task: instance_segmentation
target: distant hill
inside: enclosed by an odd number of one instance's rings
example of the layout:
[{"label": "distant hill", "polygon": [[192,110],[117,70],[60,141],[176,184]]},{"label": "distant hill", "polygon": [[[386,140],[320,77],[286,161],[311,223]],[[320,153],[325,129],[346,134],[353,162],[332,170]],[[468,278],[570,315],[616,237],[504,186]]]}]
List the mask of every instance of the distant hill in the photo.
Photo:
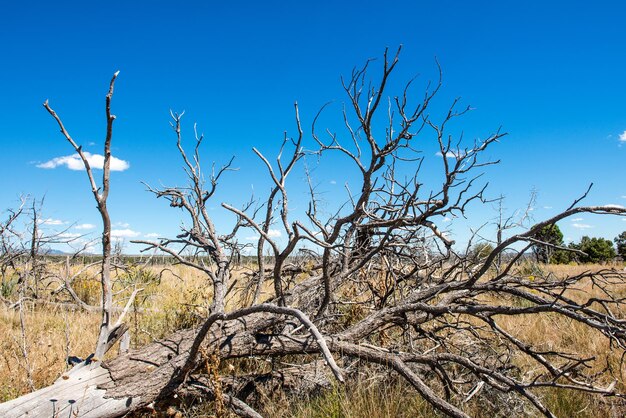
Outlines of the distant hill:
[{"label": "distant hill", "polygon": [[41,252],[45,255],[71,255],[63,251],[55,249],[46,249]]}]

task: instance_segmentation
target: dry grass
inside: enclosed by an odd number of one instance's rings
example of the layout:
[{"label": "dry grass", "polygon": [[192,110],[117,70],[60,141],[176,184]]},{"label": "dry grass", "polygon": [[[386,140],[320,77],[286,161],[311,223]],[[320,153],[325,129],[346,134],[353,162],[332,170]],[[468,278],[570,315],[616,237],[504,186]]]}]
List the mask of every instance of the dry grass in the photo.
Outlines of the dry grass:
[{"label": "dry grass", "polygon": [[[28,377],[29,368],[34,387],[38,388],[52,384],[67,367],[66,358],[70,355],[84,358],[94,350],[101,313],[85,311],[62,301],[57,303],[35,303],[28,301],[23,304],[27,359],[23,355],[23,342],[19,310],[0,304],[0,332],[3,336],[0,348],[1,358],[0,367],[0,401],[10,400],[31,390]],[[159,269],[154,269],[147,282],[135,284],[143,289],[130,312],[128,320],[131,328],[132,346],[136,347],[146,344],[179,328],[194,325],[206,310],[206,303],[210,295],[206,281],[196,272],[179,267],[172,267],[158,278]],[[80,297],[96,305],[99,299],[99,283],[89,273],[74,281],[74,288]],[[119,274],[117,305],[123,307],[131,290],[129,278]],[[121,279],[127,280],[122,288]]]},{"label": "dry grass", "polygon": [[[599,373],[608,366],[614,375],[618,378],[617,389],[622,392],[626,391],[626,386],[623,378],[626,374],[626,366],[622,362],[619,351],[611,350],[609,342],[600,332],[562,315],[546,314],[542,315],[528,315],[502,318],[500,322],[506,330],[520,339],[531,342],[538,348],[546,351],[557,350],[579,354],[597,359],[587,373]],[[564,390],[546,389],[543,394],[546,405],[560,417],[622,417],[626,412],[623,403],[613,398],[607,398],[597,395]],[[605,297],[601,289],[593,285],[590,279],[586,279],[565,294],[576,301],[587,300],[591,297]],[[547,266],[546,270],[561,279],[588,271],[597,271],[607,266],[599,266],[559,265],[555,266]],[[527,358],[516,358],[515,360],[522,370],[529,370],[532,377],[532,362]],[[624,295],[626,290],[623,283],[616,284],[610,288],[615,295]],[[612,378],[605,375],[605,380],[598,382],[605,387],[612,383]],[[626,313],[624,308],[615,308],[614,313],[623,318]]]},{"label": "dry grass", "polygon": [[[93,351],[100,318],[99,314],[87,313],[64,307],[35,307],[31,304],[24,304],[26,345],[33,382],[36,388],[48,385],[58,378],[61,373],[66,370],[66,361],[67,353],[84,357]],[[21,324],[18,311],[1,305],[0,310],[0,333],[3,337],[1,344],[2,360],[0,364],[0,400],[5,401],[30,391],[27,376],[27,364],[21,350],[22,342]]]},{"label": "dry grass", "polygon": [[[0,332],[3,336],[0,348],[0,401],[8,400],[30,391],[28,369],[36,388],[49,385],[67,368],[66,359],[68,354],[84,358],[93,351],[100,315],[86,312],[66,304],[36,304],[29,302],[23,304],[28,362],[24,357],[22,349],[23,342],[19,310],[0,305]],[[156,268],[151,274],[128,277],[120,273],[119,280],[127,286],[136,285],[143,288],[129,317],[133,346],[140,346],[165,335],[176,329],[195,325],[206,311],[211,291],[204,277],[185,267],[173,266],[159,276]],[[390,378],[384,381],[367,379],[352,383],[345,388],[335,388],[313,399],[287,399],[281,394],[268,394],[263,412],[266,416],[315,417],[424,417],[436,416],[435,412],[407,385]],[[513,334],[547,349],[560,347],[605,360],[613,367],[619,369],[621,360],[609,350],[608,342],[579,324],[565,318],[552,315],[502,318],[502,325]],[[547,390],[542,394],[546,403],[560,416],[576,417],[619,416],[623,412],[608,400],[595,396],[565,391]],[[98,294],[97,283],[87,277],[76,282],[77,292],[92,302],[97,301]],[[551,266],[550,271],[560,277],[600,268],[600,266]],[[570,292],[570,296],[595,294],[600,291],[589,282],[585,282],[576,290]],[[469,412],[472,416],[493,416],[494,412],[472,401]],[[119,286],[118,305],[123,305],[131,289]],[[213,414],[210,407],[190,412],[186,416],[209,416]],[[523,370],[528,370],[531,365],[527,358],[514,359]],[[241,293],[235,292],[229,301],[230,306],[237,306]]]}]

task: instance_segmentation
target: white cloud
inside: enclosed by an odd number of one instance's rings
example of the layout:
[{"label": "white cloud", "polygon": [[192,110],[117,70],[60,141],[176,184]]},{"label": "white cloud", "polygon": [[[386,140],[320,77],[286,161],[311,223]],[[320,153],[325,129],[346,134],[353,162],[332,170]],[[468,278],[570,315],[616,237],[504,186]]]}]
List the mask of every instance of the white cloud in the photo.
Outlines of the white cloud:
[{"label": "white cloud", "polygon": [[58,235],[59,237],[64,238],[77,238],[83,235],[79,233],[70,233],[66,232]]},{"label": "white cloud", "polygon": [[95,254],[97,249],[96,245],[92,244],[89,244],[84,247],[84,252],[88,254]]},{"label": "white cloud", "polygon": [[134,231],[130,229],[115,229],[111,231],[111,236],[114,238],[134,238],[140,235],[140,233],[136,231]]},{"label": "white cloud", "polygon": [[585,224],[573,223],[572,226],[573,227],[577,229],[587,229],[592,228],[592,226],[587,224]]},{"label": "white cloud", "polygon": [[66,223],[62,221],[57,219],[48,218],[46,219],[42,219],[38,220],[39,225],[40,224],[49,225],[54,225],[56,226],[65,224]]},{"label": "white cloud", "polygon": [[337,184],[337,181],[335,180],[330,180],[330,184],[335,185]]},{"label": "white cloud", "polygon": [[[267,233],[267,235],[271,238],[277,238],[282,236],[281,230],[269,229]],[[245,237],[245,240],[252,241],[256,241],[261,237],[258,235],[255,235],[251,236]]]},{"label": "white cloud", "polygon": [[604,206],[610,208],[624,209],[624,206],[615,204],[608,204]]},{"label": "white cloud", "polygon": [[[52,169],[61,166],[66,166],[68,169],[77,171],[84,170],[83,162],[78,154],[74,154],[67,156],[57,157],[44,163],[38,164],[37,168]],[[97,154],[92,154],[88,152],[83,152],[92,169],[102,169],[104,164],[104,156]],[[122,171],[127,170],[130,166],[128,162],[111,156],[110,167],[111,171]]]},{"label": "white cloud", "polygon": [[96,226],[92,224],[86,223],[85,224],[81,224],[74,226],[74,229],[83,230],[87,230],[94,229]]},{"label": "white cloud", "polygon": [[144,237],[149,238],[157,238],[161,235],[157,233],[147,233],[149,234],[145,234]]},{"label": "white cloud", "polygon": [[554,208],[551,206],[543,206],[543,210],[544,209],[548,210]]},{"label": "white cloud", "polygon": [[626,142],[626,129],[624,132],[619,135],[619,140],[623,142]]},{"label": "white cloud", "polygon": [[571,219],[571,222],[578,222],[583,220],[583,218],[579,218],[581,217],[577,218]]},{"label": "white cloud", "polygon": [[271,238],[281,237],[281,235],[282,235],[280,230],[269,229],[268,232],[268,236]]},{"label": "white cloud", "polygon": [[115,227],[123,228],[125,229],[129,227],[130,225],[129,223],[121,222],[116,222],[112,225]]},{"label": "white cloud", "polygon": [[[465,156],[466,155],[463,151],[459,150],[456,151],[450,150],[446,152],[446,158],[460,158]],[[436,152],[436,156],[442,157],[444,155],[440,152]]]},{"label": "white cloud", "polygon": [[452,219],[448,217],[444,217],[442,220],[442,222],[447,223],[447,222],[451,222],[452,220]]}]

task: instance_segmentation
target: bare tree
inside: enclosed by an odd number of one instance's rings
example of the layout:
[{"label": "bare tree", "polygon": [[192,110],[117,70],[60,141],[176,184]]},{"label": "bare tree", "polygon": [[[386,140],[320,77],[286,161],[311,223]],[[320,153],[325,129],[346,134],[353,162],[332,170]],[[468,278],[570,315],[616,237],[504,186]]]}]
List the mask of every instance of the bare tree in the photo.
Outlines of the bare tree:
[{"label": "bare tree", "polygon": [[27,196],[23,196],[17,209],[8,211],[9,216],[0,226],[0,275],[2,279],[3,294],[3,300],[9,307],[17,307],[16,301],[6,297],[12,290],[20,290],[20,303],[25,300],[47,302],[42,297],[39,301],[41,291],[50,284],[54,269],[50,267],[52,263],[47,255],[53,245],[69,245],[81,237],[67,236],[68,227],[57,230],[50,230],[44,227],[47,222],[42,216],[43,199],[39,200]]},{"label": "bare tree", "polygon": [[119,72],[118,70],[113,76],[110,82],[108,93],[105,100],[106,122],[106,131],[104,143],[104,156],[102,182],[101,186],[97,185],[92,168],[87,157],[83,151],[82,146],[77,144],[65,127],[61,119],[49,105],[47,100],[42,104],[57,123],[62,134],[71,145],[82,160],[97,207],[101,217],[103,226],[102,235],[102,258],[100,274],[100,279],[102,292],[101,307],[102,317],[99,334],[93,358],[95,364],[98,364],[106,353],[119,338],[126,332],[128,327],[123,323],[124,310],[116,323],[112,323],[113,297],[111,279],[111,221],[107,206],[107,200],[109,195],[110,187],[111,144],[113,129],[113,123],[116,118],[111,112],[111,102],[113,95],[115,82]]},{"label": "bare tree", "polygon": [[[262,206],[252,200],[240,207],[223,202],[222,207],[237,217],[232,229],[221,235],[207,209],[223,174],[232,169],[232,160],[205,178],[201,162],[202,135],[197,135],[190,154],[183,143],[181,115],[171,113],[177,148],[189,180],[188,187],[148,188],[185,214],[188,224],[177,237],[156,242],[137,241],[203,273],[213,290],[207,315],[199,327],[179,331],[163,340],[130,352],[87,371],[80,365],[57,384],[0,406],[0,412],[12,416],[26,410],[42,413],[50,409],[49,396],[65,400],[86,393],[80,415],[117,416],[177,394],[198,394],[219,400],[242,416],[258,416],[241,385],[264,378],[284,380],[286,376],[307,374],[320,363],[310,355],[318,353],[335,380],[343,382],[356,373],[355,364],[369,364],[393,371],[436,409],[453,417],[467,417],[466,404],[471,398],[492,396],[550,417],[555,416],[542,399],[540,390],[547,387],[581,391],[612,397],[624,397],[612,369],[590,369],[598,361],[571,348],[539,346],[505,325],[508,318],[547,315],[565,318],[602,336],[619,355],[625,353],[626,327],[620,313],[624,302],[615,289],[624,284],[623,273],[610,269],[561,278],[542,271],[529,277],[522,262],[534,245],[547,245],[536,238],[540,229],[578,213],[626,215],[626,209],[610,206],[577,206],[580,199],[555,216],[516,233],[510,221],[501,221],[493,250],[482,258],[456,251],[454,242],[441,227],[443,218],[467,216],[470,204],[486,202],[485,185],[479,184],[482,168],[497,162],[482,159],[487,149],[505,135],[499,130],[468,145],[448,132],[450,123],[468,111],[457,99],[439,120],[430,115],[430,106],[441,85],[441,78],[415,103],[409,82],[400,94],[389,98],[386,88],[398,61],[400,49],[393,56],[385,52],[378,82],[369,81],[370,60],[342,82],[349,104],[343,114],[345,128],[340,135],[329,130],[324,137],[317,132],[319,113],[313,123],[311,148],[306,150],[297,105],[295,113],[297,137],[285,137],[275,163],[255,149],[273,184]],[[307,154],[325,158],[334,152],[359,172],[358,186],[349,188],[346,202],[329,215],[319,210],[320,198],[310,186],[310,203],[304,219],[292,219],[286,178]],[[229,380],[206,374],[203,360],[212,355],[222,360],[259,356],[279,359],[288,355],[301,361],[272,374],[238,376]],[[254,290],[250,305],[227,309],[226,300],[237,288],[234,258],[241,248],[236,237],[242,228],[258,233],[257,264],[244,287]],[[441,185],[431,188],[422,181],[420,172],[425,156],[416,149],[430,137],[436,144],[441,172]],[[99,194],[89,173],[93,191],[105,221],[106,193]],[[600,289],[601,296],[573,292],[586,282]],[[282,242],[270,235],[271,225],[286,233]],[[108,109],[114,78],[107,98],[108,138],[113,120]],[[263,257],[267,247],[272,255],[271,262]],[[75,145],[52,110],[69,142]],[[297,255],[307,253],[306,263]],[[263,287],[269,280],[271,291]]]},{"label": "bare tree", "polygon": [[[6,293],[13,285],[11,280],[12,274],[16,272],[16,264],[20,257],[26,254],[26,248],[21,243],[21,233],[16,225],[20,219],[24,217],[24,212],[26,203],[26,198],[22,197],[19,205],[17,209],[9,209],[7,217],[0,224],[0,272],[2,279],[2,284],[3,293]],[[3,300],[5,295],[3,294]]]}]

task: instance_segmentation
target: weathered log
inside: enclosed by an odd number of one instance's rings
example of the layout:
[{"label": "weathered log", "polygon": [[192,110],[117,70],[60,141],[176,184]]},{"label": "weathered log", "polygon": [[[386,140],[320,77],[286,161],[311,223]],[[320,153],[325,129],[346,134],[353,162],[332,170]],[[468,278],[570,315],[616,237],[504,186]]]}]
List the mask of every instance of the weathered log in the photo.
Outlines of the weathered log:
[{"label": "weathered log", "polygon": [[[67,373],[50,386],[0,405],[0,416],[7,417],[34,416],[55,416],[72,412],[72,416],[89,417],[117,417],[172,395],[188,377],[180,373],[187,360],[198,330],[194,328],[176,332],[168,338],[128,352],[104,363],[100,366],[83,362]],[[279,355],[320,352],[315,339],[308,335],[297,336],[275,335],[267,331],[277,320],[275,316],[262,313],[224,324],[211,330],[204,345],[205,350],[218,350],[218,356],[222,359],[238,358],[252,356]]]},{"label": "weathered log", "polygon": [[28,416],[35,417],[77,416],[84,417],[119,417],[135,407],[140,398],[113,398],[107,396],[107,391],[98,386],[112,382],[111,376],[108,370],[99,366],[82,363],[70,371],[62,375],[54,384],[0,405],[0,416],[8,418]]}]

